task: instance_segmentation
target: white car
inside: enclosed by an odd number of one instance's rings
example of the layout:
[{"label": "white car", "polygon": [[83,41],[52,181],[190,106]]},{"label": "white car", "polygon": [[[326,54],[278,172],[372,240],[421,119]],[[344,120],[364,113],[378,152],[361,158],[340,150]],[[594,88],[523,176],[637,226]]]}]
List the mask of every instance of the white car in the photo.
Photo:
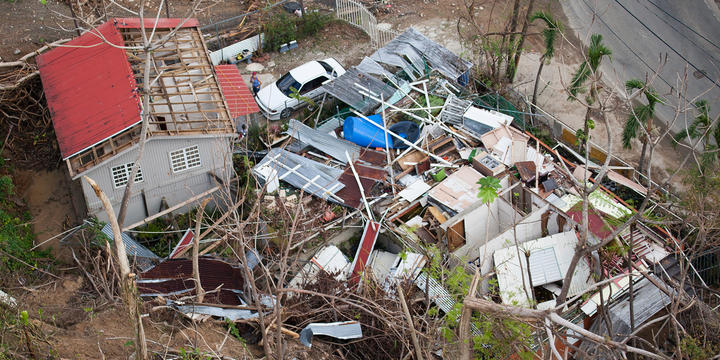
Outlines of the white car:
[{"label": "white car", "polygon": [[315,100],[319,99],[322,94],[321,85],[345,73],[345,70],[339,62],[332,58],[323,60],[311,61],[293,69],[279,78],[278,80],[262,88],[256,95],[256,100],[260,108],[267,117],[271,120],[276,120],[289,117],[292,112],[307,104],[305,101],[290,96],[293,92],[293,88],[298,90],[300,96],[309,98]]}]

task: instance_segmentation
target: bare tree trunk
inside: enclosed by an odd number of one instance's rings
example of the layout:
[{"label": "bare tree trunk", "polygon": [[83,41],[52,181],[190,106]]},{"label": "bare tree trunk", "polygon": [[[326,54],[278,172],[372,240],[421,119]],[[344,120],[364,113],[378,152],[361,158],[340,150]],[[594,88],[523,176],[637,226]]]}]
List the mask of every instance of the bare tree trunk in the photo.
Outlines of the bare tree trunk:
[{"label": "bare tree trunk", "polygon": [[[644,137],[643,146],[642,145],[641,155],[638,166],[638,172],[642,174],[645,168],[644,166],[645,164],[645,158],[649,139],[646,137]],[[649,163],[648,166],[650,166]]]},{"label": "bare tree trunk", "polygon": [[200,280],[199,265],[199,246],[201,231],[201,222],[203,215],[204,209],[211,198],[205,198],[201,203],[197,211],[196,218],[196,227],[194,236],[192,260],[193,272],[193,277],[195,282],[196,288],[196,292],[197,302],[202,303],[204,299],[205,292],[203,288]]},{"label": "bare tree trunk", "polygon": [[128,260],[121,234],[120,226],[117,221],[112,205],[109,199],[99,187],[96,182],[84,175],[83,177],[93,189],[97,196],[101,201],[104,209],[108,217],[113,233],[113,238],[116,251],[117,262],[120,268],[120,281],[124,299],[132,321],[135,325],[136,341],[136,358],[142,360],[147,359],[147,347],[143,325],[137,296],[137,290],[134,279],[135,274],[131,274]]},{"label": "bare tree trunk", "polygon": [[519,63],[523,50],[524,42],[527,35],[527,31],[530,22],[529,19],[532,13],[534,6],[535,0],[530,0],[528,4],[526,15],[524,19],[519,41],[515,51],[513,63],[512,70],[508,75],[508,80],[512,83],[516,74]]},{"label": "bare tree trunk", "polygon": [[144,25],[144,11],[145,1],[143,0],[141,4],[139,13],[141,26],[140,28],[143,40],[145,55],[145,61],[143,73],[143,107],[141,111],[142,122],[137,156],[129,176],[123,195],[117,219],[118,224],[122,229],[131,195],[131,190],[134,184],[137,173],[138,173],[147,137],[147,132],[149,124],[150,114],[149,115],[151,93],[150,74],[152,62],[152,58],[151,45],[147,37]]},{"label": "bare tree trunk", "polygon": [[396,287],[398,291],[399,299],[401,303],[402,308],[408,324],[414,349],[416,354],[416,360],[423,360],[422,351],[413,323],[413,320],[408,308],[402,288],[400,282],[396,280]]},{"label": "bare tree trunk", "polygon": [[543,55],[540,59],[540,65],[539,65],[533,90],[532,103],[534,106],[531,107],[531,113],[536,115],[537,99],[538,91],[541,74],[542,71],[544,66],[545,60],[545,56]]}]

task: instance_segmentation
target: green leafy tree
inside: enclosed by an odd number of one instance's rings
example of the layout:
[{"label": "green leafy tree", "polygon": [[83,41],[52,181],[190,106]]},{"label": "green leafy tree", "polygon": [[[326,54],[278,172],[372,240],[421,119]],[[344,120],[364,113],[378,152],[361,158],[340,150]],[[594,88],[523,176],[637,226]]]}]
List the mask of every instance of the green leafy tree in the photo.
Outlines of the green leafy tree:
[{"label": "green leafy tree", "polygon": [[[599,70],[600,65],[604,57],[611,57],[612,51],[602,43],[602,35],[598,34],[593,34],[591,38],[590,46],[588,47],[585,61],[580,66],[574,74],[570,83],[568,90],[570,94],[567,100],[573,100],[578,98],[578,94],[587,90],[589,94],[586,96],[587,108],[583,129],[578,129],[576,135],[582,149],[589,139],[589,131],[595,127],[594,122],[590,117],[592,109],[592,105],[596,102],[598,94],[598,87],[601,77]],[[585,83],[590,81],[589,89],[585,89]]]},{"label": "green leafy tree", "polygon": [[[562,32],[562,25],[551,16],[548,12],[538,11],[533,14],[528,21],[533,22],[539,19],[543,21],[546,27],[542,32],[544,40],[545,50],[541,56],[534,86],[532,101],[533,105],[537,105],[537,96],[541,73],[546,62],[550,62],[554,55],[554,47],[558,32]],[[537,111],[533,106],[531,110],[533,114]]]},{"label": "green leafy tree", "polygon": [[[655,90],[642,81],[637,79],[632,79],[627,81],[625,85],[628,93],[637,90],[641,91],[646,98],[647,104],[634,105],[631,112],[628,116],[625,123],[622,136],[622,143],[624,148],[628,149],[632,148],[631,140],[639,137],[643,144],[638,167],[638,171],[642,174],[647,147],[649,140],[648,134],[652,132],[655,107],[658,103],[663,104],[664,100],[657,94]],[[640,132],[641,126],[647,131]]]},{"label": "green leafy tree", "polygon": [[720,153],[717,152],[720,147],[720,114],[717,119],[715,127],[711,129],[713,122],[710,117],[710,106],[706,100],[699,100],[694,104],[698,113],[693,122],[686,130],[678,133],[675,137],[675,141],[679,143],[687,138],[693,139],[702,138],[704,152],[702,158],[702,164],[705,168],[710,164],[720,159]]},{"label": "green leafy tree", "polygon": [[497,192],[501,187],[500,181],[497,178],[488,176],[489,177],[484,177],[478,180],[477,184],[480,185],[477,196],[479,198],[487,205],[493,202],[498,196]]}]

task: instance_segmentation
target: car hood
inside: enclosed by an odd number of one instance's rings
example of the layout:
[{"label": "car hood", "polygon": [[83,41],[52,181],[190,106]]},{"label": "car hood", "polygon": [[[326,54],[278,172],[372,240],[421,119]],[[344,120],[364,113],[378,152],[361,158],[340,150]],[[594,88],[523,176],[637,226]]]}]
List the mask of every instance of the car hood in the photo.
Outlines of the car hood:
[{"label": "car hood", "polygon": [[275,82],[273,83],[263,88],[258,92],[257,96],[257,100],[262,106],[271,111],[281,110],[284,106],[286,101],[291,99],[280,91]]}]

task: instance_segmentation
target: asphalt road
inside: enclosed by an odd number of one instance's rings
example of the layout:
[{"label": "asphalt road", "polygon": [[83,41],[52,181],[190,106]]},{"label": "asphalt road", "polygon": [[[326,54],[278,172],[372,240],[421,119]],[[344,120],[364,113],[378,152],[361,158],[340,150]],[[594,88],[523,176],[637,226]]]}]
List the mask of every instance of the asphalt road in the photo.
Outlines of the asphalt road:
[{"label": "asphalt road", "polygon": [[[591,33],[602,33],[604,42],[613,52],[612,61],[603,63],[604,79],[619,89],[623,87],[624,81],[633,78],[644,80],[653,74],[660,64],[660,58],[667,56],[667,62],[652,85],[659,93],[667,98],[676,98],[679,80],[687,65],[688,73],[688,88],[685,97],[689,101],[699,96],[711,103],[712,113],[716,115],[720,112],[720,11],[713,0],[568,0],[560,2],[570,23],[567,27],[575,31],[577,36],[587,44]],[[666,122],[673,118],[673,108],[662,105],[658,110],[658,117]],[[685,127],[685,119],[673,123],[673,131],[679,131]]]}]

